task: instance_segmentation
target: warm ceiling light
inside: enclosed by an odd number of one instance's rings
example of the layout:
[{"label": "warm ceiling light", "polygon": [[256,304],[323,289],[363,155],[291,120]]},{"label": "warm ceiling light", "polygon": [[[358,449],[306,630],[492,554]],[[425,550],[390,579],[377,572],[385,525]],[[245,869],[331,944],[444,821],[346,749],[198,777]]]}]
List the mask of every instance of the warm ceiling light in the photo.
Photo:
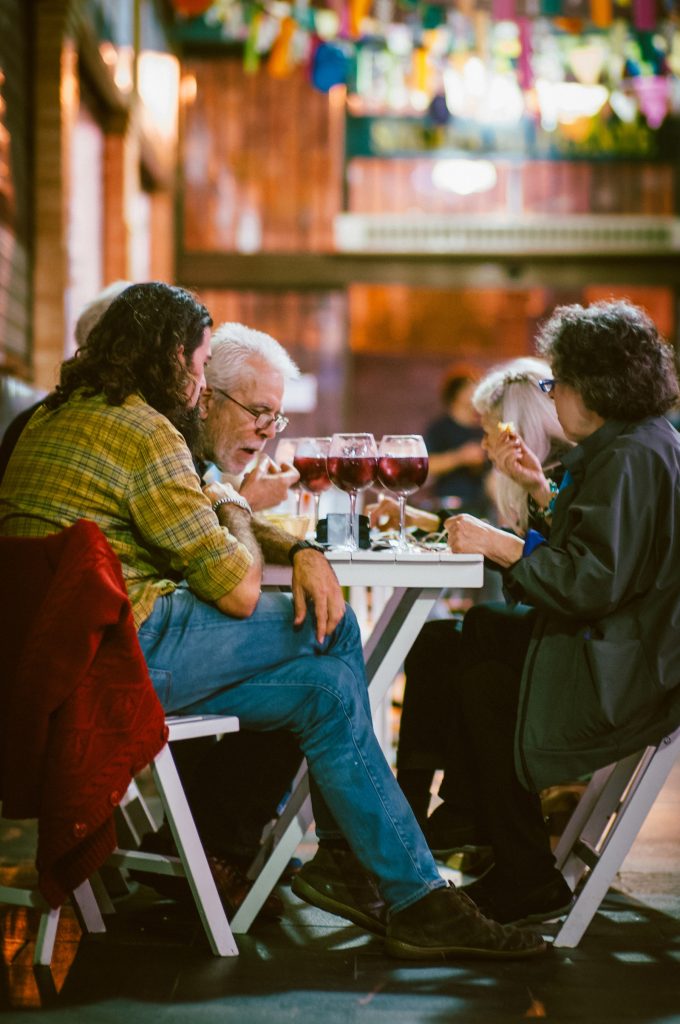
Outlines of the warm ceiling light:
[{"label": "warm ceiling light", "polygon": [[170,54],[144,50],[139,56],[138,71],[138,92],[157,129],[164,137],[172,139],[176,136],[177,111],[179,96],[179,63],[176,57]]},{"label": "warm ceiling light", "polygon": [[581,118],[594,116],[599,112],[609,97],[608,89],[601,85],[585,85],[575,82],[559,82],[553,83],[543,80],[538,80],[536,86],[542,126],[547,131],[554,131],[558,123],[572,124]]},{"label": "warm ceiling light", "polygon": [[455,193],[459,195],[469,195],[489,191],[495,187],[497,180],[497,173],[493,163],[486,160],[454,159],[444,159],[435,161],[432,171],[432,182],[438,189]]}]

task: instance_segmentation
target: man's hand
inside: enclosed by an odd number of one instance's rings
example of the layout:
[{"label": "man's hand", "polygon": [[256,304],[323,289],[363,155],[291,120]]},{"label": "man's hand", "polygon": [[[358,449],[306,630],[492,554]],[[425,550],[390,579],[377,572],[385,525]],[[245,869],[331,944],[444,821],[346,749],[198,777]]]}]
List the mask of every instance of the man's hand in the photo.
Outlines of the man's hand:
[{"label": "man's hand", "polygon": [[341,588],[332,568],[323,554],[313,549],[302,549],[295,554],[293,559],[292,592],[295,613],[294,624],[298,626],[303,623],[307,612],[307,604],[311,603],[314,609],[317,627],[317,639],[320,644],[335,629],[345,612],[345,604]]},{"label": "man's hand", "polygon": [[239,489],[240,493],[246,498],[254,511],[258,511],[274,507],[285,501],[288,495],[289,488],[295,485],[299,479],[299,474],[293,466],[285,463],[279,465],[266,455],[262,453],[253,469],[244,476]]},{"label": "man's hand", "polygon": [[462,514],[448,518],[443,524],[448,534],[448,541],[451,551],[455,553],[480,553],[505,569],[521,559],[524,543],[521,538],[496,528],[468,514]]}]

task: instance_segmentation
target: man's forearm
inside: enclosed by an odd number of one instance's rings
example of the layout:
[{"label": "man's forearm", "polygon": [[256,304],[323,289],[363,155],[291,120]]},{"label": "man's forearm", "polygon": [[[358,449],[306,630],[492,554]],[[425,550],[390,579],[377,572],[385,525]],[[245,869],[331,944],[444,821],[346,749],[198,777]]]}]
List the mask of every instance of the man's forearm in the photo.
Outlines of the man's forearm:
[{"label": "man's forearm", "polygon": [[263,553],[256,537],[254,530],[255,521],[249,512],[235,505],[228,503],[224,503],[219,506],[216,512],[220,525],[225,526],[234,537],[248,550],[252,557],[255,565],[263,566]]},{"label": "man's forearm", "polygon": [[296,542],[297,538],[268,522],[257,517],[252,518],[252,532],[260,548],[265,561],[270,564],[289,565],[288,554],[291,548]]}]

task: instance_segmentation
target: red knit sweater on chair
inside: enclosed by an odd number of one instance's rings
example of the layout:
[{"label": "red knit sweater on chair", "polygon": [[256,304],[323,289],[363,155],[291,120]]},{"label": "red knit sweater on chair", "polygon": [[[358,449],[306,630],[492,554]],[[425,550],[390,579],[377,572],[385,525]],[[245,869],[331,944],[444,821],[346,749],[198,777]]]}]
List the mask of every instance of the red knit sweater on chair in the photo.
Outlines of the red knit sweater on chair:
[{"label": "red knit sweater on chair", "polygon": [[0,538],[0,639],[3,665],[0,680],[0,793],[5,818],[39,818],[37,861],[40,891],[52,907],[60,906],[72,890],[102,865],[116,844],[113,814],[132,777],[153,759],[167,739],[164,712],[152,686],[136,633],[119,562],[97,524],[83,520],[59,533],[42,538]]}]

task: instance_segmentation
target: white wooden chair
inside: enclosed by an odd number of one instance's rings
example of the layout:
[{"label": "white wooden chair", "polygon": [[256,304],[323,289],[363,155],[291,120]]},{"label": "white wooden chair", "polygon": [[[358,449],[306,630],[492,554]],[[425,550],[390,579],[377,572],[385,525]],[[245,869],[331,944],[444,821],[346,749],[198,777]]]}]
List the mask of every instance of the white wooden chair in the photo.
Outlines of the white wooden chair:
[{"label": "white wooden chair", "polygon": [[[237,956],[238,951],[181,783],[169,745],[167,742],[151,763],[152,775],[179,854],[177,858],[140,852],[137,848],[131,850],[117,849],[106,863],[120,869],[136,868],[151,873],[168,874],[186,878],[213,953],[218,956]],[[52,909],[37,890],[10,886],[0,886],[0,903],[36,908],[41,911],[34,958],[35,966],[48,966],[51,962],[61,908]],[[72,899],[81,924],[86,931],[92,933],[106,932],[106,928],[102,914],[112,913],[114,908],[99,878],[96,874],[73,891]],[[170,741],[176,741],[237,731],[239,727],[238,719],[232,716],[167,717]],[[139,795],[133,782],[132,800]],[[128,837],[135,840],[134,830]]]},{"label": "white wooden chair", "polygon": [[577,946],[599,907],[680,753],[680,727],[675,732],[667,736],[655,747],[649,747],[597,771],[593,776],[566,826],[555,852],[557,865],[574,892],[587,872],[587,877],[578,891],[574,905],[556,935],[554,946],[572,948]]}]

